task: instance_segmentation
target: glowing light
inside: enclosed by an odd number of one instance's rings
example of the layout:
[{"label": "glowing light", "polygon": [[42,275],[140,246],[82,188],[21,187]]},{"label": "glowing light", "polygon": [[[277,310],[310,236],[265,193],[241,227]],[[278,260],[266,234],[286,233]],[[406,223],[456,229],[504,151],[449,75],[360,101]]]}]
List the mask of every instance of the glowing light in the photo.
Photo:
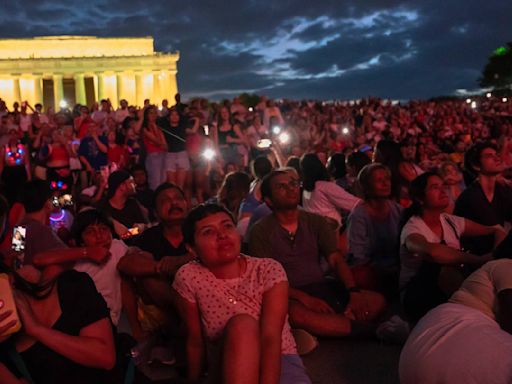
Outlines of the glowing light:
[{"label": "glowing light", "polygon": [[50,220],[54,222],[58,222],[63,220],[65,216],[65,214],[64,210],[61,209],[60,211],[60,215],[58,217],[54,217],[50,215]]},{"label": "glowing light", "polygon": [[469,104],[473,101],[469,98],[467,100],[466,98],[466,103]]},{"label": "glowing light", "polygon": [[279,126],[275,126],[272,130],[273,133],[277,135],[281,132],[281,128]]},{"label": "glowing light", "polygon": [[250,107],[248,108],[249,112],[253,112],[253,107]]},{"label": "glowing light", "polygon": [[489,91],[486,95],[487,98],[491,98],[492,95]]},{"label": "glowing light", "polygon": [[476,109],[477,108],[477,104],[476,101],[472,101],[471,103],[471,107],[472,109]]},{"label": "glowing light", "polygon": [[67,108],[68,107],[68,103],[64,100],[61,100],[59,103],[60,108],[63,109]]},{"label": "glowing light", "polygon": [[279,140],[281,144],[287,144],[290,140],[290,135],[288,133],[284,132],[279,135]]},{"label": "glowing light", "polygon": [[213,149],[209,148],[208,148],[204,150],[203,153],[204,158],[209,161],[213,159],[215,156],[215,151]]},{"label": "glowing light", "polygon": [[348,135],[349,133],[349,129],[346,127],[345,126],[342,130],[342,132],[344,135]]},{"label": "glowing light", "polygon": [[502,103],[503,101],[504,103],[508,101],[509,100],[505,97],[503,97],[502,99]]},{"label": "glowing light", "polygon": [[506,54],[508,50],[507,48],[502,46],[502,47],[497,48],[494,52],[495,55],[500,56],[504,55]]}]

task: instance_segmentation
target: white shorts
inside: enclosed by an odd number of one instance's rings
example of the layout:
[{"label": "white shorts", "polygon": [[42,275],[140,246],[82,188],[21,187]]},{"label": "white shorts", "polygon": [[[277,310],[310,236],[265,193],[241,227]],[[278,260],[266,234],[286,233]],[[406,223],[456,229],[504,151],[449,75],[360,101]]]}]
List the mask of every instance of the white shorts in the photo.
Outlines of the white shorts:
[{"label": "white shorts", "polygon": [[167,152],[165,162],[165,167],[167,172],[176,172],[177,170],[181,170],[188,171],[190,168],[190,163],[187,151],[183,151],[179,152]]}]

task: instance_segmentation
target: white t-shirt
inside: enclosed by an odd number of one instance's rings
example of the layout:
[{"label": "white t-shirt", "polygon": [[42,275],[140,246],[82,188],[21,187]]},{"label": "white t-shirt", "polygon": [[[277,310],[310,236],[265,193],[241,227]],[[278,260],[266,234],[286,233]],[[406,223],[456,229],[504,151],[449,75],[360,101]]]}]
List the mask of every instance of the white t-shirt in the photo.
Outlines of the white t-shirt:
[{"label": "white t-shirt", "polygon": [[341,216],[339,210],[351,211],[361,200],[346,191],[335,183],[328,181],[317,181],[315,184],[315,189],[311,192],[307,191],[303,191],[303,207],[305,211],[314,213],[331,218],[341,225]]},{"label": "white t-shirt", "polygon": [[447,246],[456,249],[460,249],[460,238],[465,229],[465,219],[462,217],[441,213],[441,223],[443,231],[443,239],[439,238],[419,216],[414,216],[409,219],[402,230],[400,238],[400,258],[401,262],[400,277],[400,288],[404,287],[410,280],[411,278],[415,276],[419,269],[422,261],[422,255],[410,252],[406,249],[405,244],[407,237],[413,234],[421,234],[429,243],[440,243],[444,240]]},{"label": "white t-shirt", "polygon": [[123,110],[124,109],[118,108],[115,112],[115,119],[116,123],[121,124],[125,119],[125,118],[129,116],[129,112],[128,108]]},{"label": "white t-shirt", "polygon": [[74,269],[81,272],[86,272],[93,280],[97,289],[102,295],[106,302],[110,310],[110,316],[113,324],[117,326],[121,314],[122,306],[121,283],[121,278],[117,269],[117,265],[120,259],[126,254],[128,247],[122,240],[113,239],[110,249],[111,257],[103,264],[98,264],[88,261],[81,261],[76,263]]},{"label": "white t-shirt", "polygon": [[502,291],[508,289],[512,289],[512,259],[501,259],[489,262],[473,273],[465,280],[459,290],[454,293],[448,302],[466,305],[480,311],[494,320],[496,319],[499,308],[497,300],[497,295]]},{"label": "white t-shirt", "polygon": [[[249,257],[244,255],[247,265],[246,269],[239,278],[229,279],[218,279],[212,272],[196,261],[190,262],[181,267],[177,272],[173,283],[173,287],[181,297],[199,307],[202,325],[208,340],[214,342],[220,338],[229,320],[234,316],[241,314],[248,314],[259,321],[261,314],[264,294],[278,283],[287,281],[286,273],[280,263],[272,259],[264,258]],[[296,354],[296,346],[292,336],[287,316],[282,330],[281,349],[281,354]]]}]

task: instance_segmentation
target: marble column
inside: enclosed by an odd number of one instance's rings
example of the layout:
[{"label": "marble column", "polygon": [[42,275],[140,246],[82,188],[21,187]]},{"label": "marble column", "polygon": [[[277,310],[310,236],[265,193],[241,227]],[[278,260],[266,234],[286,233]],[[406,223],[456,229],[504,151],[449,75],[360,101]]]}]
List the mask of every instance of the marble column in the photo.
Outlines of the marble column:
[{"label": "marble column", "polygon": [[97,75],[98,83],[98,103],[103,99],[105,99],[106,98],[105,93],[104,80],[104,76],[102,73],[98,73]]},{"label": "marble column", "polygon": [[37,103],[43,103],[42,81],[42,76],[34,76],[33,80],[34,84],[34,105]]},{"label": "marble column", "polygon": [[76,103],[83,105],[86,105],[87,102],[86,97],[85,83],[84,74],[77,74],[74,76],[75,86],[75,99]]},{"label": "marble column", "polygon": [[125,97],[124,82],[124,74],[122,73],[117,73],[116,76],[116,80],[117,94],[118,104],[123,98],[127,98]]},{"label": "marble column", "polygon": [[169,88],[169,93],[170,91],[169,100],[169,101],[172,106],[175,102],[175,96],[178,92],[177,82],[176,77],[177,71],[173,70],[169,72],[168,80]]},{"label": "marble column", "polygon": [[151,100],[152,98],[152,103],[158,106],[160,106],[163,98],[162,95],[162,90],[160,84],[161,84],[160,80],[162,76],[160,72],[153,72],[153,86],[152,95]]},{"label": "marble column", "polygon": [[141,72],[136,72],[135,75],[135,81],[136,105],[143,108],[144,96],[143,77],[143,73]]},{"label": "marble column", "polygon": [[167,99],[171,103],[172,99],[170,95],[170,91],[168,79],[168,75],[167,71],[162,71],[158,77],[158,81],[159,85],[161,99],[160,102],[164,99]]},{"label": "marble column", "polygon": [[20,82],[19,77],[14,77],[13,80],[13,91],[14,101],[15,101],[21,104],[22,101],[21,98]]},{"label": "marble column", "polygon": [[63,79],[63,75],[59,74],[54,74],[53,77],[54,102],[54,108],[55,112],[57,112],[61,109],[60,107],[60,103],[64,98]]}]

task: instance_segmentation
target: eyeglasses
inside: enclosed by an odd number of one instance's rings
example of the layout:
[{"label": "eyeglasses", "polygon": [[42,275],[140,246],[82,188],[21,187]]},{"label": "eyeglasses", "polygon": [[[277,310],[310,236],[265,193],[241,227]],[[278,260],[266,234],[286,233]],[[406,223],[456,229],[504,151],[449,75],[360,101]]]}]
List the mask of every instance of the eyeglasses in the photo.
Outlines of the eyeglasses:
[{"label": "eyeglasses", "polygon": [[279,190],[294,189],[300,187],[302,187],[302,183],[298,180],[297,179],[293,179],[286,183],[279,183],[275,184],[275,188],[276,188]]}]

